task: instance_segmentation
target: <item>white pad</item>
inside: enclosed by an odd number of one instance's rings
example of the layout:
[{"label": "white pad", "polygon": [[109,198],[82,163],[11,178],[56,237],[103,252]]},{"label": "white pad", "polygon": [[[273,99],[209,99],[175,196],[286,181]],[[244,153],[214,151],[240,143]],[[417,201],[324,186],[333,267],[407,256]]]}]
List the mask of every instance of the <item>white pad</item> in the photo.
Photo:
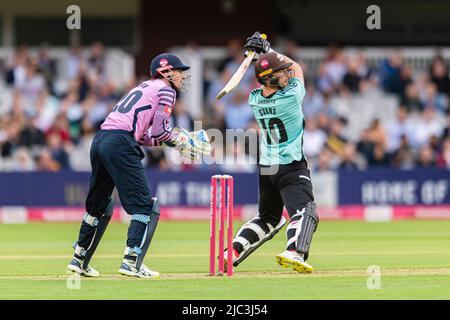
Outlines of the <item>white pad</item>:
[{"label": "white pad", "polygon": [[[287,234],[289,230],[291,230],[295,229],[295,235],[291,238],[288,240],[287,247],[289,247],[292,243],[296,243],[296,242],[301,231],[301,229],[303,221],[303,215],[305,211],[305,209],[304,207],[301,211],[297,210],[297,212],[293,217],[292,215],[291,221],[286,230],[286,232]],[[300,219],[296,221],[292,221],[293,218],[294,220],[294,217],[297,217],[300,216]],[[295,222],[297,223],[292,223]]]}]

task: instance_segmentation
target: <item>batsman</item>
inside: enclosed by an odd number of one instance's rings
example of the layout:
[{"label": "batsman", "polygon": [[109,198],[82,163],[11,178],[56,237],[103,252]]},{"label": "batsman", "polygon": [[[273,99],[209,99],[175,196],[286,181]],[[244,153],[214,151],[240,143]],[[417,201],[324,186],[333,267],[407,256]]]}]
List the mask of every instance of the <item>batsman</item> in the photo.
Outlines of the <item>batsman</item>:
[{"label": "batsman", "polygon": [[287,57],[272,50],[269,42],[257,32],[248,38],[244,47],[247,52],[256,52],[258,57],[255,63],[255,77],[262,87],[252,90],[249,96],[249,102],[263,135],[260,148],[259,171],[259,214],[240,228],[233,241],[233,265],[237,266],[254,251],[278,232],[287,223],[282,213],[285,206],[291,221],[286,229],[287,239],[286,250],[276,256],[278,264],[286,268],[291,268],[300,273],[313,273],[313,267],[307,263],[313,234],[317,228],[319,220],[313,194],[311,179],[303,149],[303,137],[305,122],[302,110],[302,102],[306,92],[302,70],[299,64]]}]

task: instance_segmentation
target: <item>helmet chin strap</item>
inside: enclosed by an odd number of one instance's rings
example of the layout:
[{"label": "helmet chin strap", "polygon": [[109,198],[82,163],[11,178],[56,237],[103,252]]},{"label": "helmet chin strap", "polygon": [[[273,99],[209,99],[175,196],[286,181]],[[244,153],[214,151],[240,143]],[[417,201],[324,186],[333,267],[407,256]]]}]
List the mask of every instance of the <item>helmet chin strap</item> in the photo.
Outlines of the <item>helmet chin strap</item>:
[{"label": "helmet chin strap", "polygon": [[280,87],[281,89],[281,86],[279,82],[279,78],[274,76],[273,76],[269,78],[269,85],[275,87]]},{"label": "helmet chin strap", "polygon": [[276,77],[272,75],[273,76],[268,77],[266,81],[266,85],[270,87],[277,87],[282,89],[284,87],[280,85],[279,81],[279,77]]}]

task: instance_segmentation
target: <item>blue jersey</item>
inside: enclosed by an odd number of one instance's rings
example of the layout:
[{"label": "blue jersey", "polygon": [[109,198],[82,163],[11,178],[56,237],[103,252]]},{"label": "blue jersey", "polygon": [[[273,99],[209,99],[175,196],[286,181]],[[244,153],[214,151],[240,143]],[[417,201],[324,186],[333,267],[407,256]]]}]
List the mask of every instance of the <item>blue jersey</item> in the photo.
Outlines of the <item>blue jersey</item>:
[{"label": "blue jersey", "polygon": [[261,165],[275,165],[288,164],[294,161],[300,161],[305,158],[303,150],[304,117],[301,106],[306,92],[304,85],[299,78],[290,78],[287,86],[277,91],[272,95],[268,97],[262,96],[262,88],[252,90],[249,97],[249,103],[253,110],[254,115],[260,127],[264,133],[261,145],[260,162]]}]

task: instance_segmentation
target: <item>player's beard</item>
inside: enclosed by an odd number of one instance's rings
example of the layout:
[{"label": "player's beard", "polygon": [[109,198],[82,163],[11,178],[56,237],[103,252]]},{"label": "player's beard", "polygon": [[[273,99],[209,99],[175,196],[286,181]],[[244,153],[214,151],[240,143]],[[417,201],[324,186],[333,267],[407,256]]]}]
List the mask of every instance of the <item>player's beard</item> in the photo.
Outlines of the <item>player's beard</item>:
[{"label": "player's beard", "polygon": [[172,88],[178,92],[183,93],[189,91],[191,84],[191,73],[189,72],[184,71],[182,75],[181,76],[182,78],[180,82],[181,83],[180,87],[177,87],[175,84],[174,80],[170,77],[168,77],[168,79],[171,83]]}]

